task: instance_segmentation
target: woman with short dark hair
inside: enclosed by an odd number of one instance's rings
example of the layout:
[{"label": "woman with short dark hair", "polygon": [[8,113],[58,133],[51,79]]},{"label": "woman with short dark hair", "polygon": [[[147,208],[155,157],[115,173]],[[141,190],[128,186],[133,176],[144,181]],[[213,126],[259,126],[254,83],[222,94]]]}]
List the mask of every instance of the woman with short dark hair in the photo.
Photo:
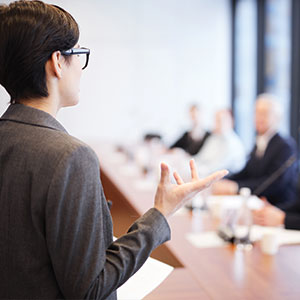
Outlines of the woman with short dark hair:
[{"label": "woman with short dark hair", "polygon": [[38,1],[17,1],[7,5],[0,5],[0,82],[10,95],[11,104],[0,120],[0,285],[0,298],[45,299],[65,298],[76,299],[88,298],[99,299],[116,299],[116,289],[138,270],[148,257],[153,249],[170,238],[170,230],[166,219],[196,193],[223,176],[226,171],[220,171],[204,179],[199,179],[193,162],[191,162],[192,180],[185,184],[176,172],[174,175],[178,185],[170,184],[168,166],[161,164],[161,179],[156,193],[154,206],[133,224],[126,235],[113,242],[111,217],[101,184],[98,159],[90,147],[68,134],[55,117],[60,108],[77,104],[79,100],[79,85],[82,71],[88,64],[89,50],[78,45],[79,33],[78,26],[72,16],[61,8]]},{"label": "woman with short dark hair", "polygon": [[[55,51],[63,51],[68,50],[74,46],[78,41],[79,37],[79,30],[78,25],[72,16],[60,7],[35,2],[23,1],[0,7],[1,43],[0,54],[3,60],[3,65],[0,70],[0,82],[6,89],[10,95],[12,102],[16,100],[43,97],[47,97],[49,94],[47,90],[45,68],[46,63]],[[66,55],[65,59],[68,61],[71,57]]]}]

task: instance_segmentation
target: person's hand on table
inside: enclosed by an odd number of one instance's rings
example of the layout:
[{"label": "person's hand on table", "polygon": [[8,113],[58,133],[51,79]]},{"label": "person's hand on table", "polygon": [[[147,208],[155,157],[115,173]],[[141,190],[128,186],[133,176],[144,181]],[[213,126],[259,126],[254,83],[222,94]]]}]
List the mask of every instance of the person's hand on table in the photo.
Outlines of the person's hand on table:
[{"label": "person's hand on table", "polygon": [[238,193],[239,185],[234,181],[226,179],[224,179],[220,181],[213,184],[212,189],[212,194],[217,195],[234,195]]},{"label": "person's hand on table", "polygon": [[172,184],[170,178],[170,174],[168,166],[164,163],[161,164],[161,177],[156,193],[155,198],[155,202],[154,207],[158,209],[165,217],[169,217],[199,192],[200,192],[215,182],[219,180],[229,173],[227,170],[218,171],[204,178],[199,179],[198,175],[194,160],[190,160],[191,177],[191,181],[185,183],[176,171],[173,174],[177,184]]},{"label": "person's hand on table", "polygon": [[258,210],[254,210],[252,213],[253,217],[253,222],[258,225],[265,226],[276,226],[283,225],[284,223],[285,216],[285,212],[276,207],[272,205],[264,198],[261,200],[263,200],[265,204],[263,208]]}]

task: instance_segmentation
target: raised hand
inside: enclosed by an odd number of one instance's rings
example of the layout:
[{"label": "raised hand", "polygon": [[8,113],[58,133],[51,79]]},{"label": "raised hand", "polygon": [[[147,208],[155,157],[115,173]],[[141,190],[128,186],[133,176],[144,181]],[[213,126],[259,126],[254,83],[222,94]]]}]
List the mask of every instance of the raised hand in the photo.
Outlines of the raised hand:
[{"label": "raised hand", "polygon": [[218,171],[204,178],[200,179],[198,176],[197,169],[194,160],[190,160],[191,177],[191,181],[185,183],[177,172],[174,172],[173,175],[175,179],[177,184],[172,184],[170,178],[170,174],[168,166],[164,163],[161,163],[161,177],[156,193],[155,198],[155,202],[154,207],[167,217],[171,216],[174,213],[188,201],[198,193],[207,188],[213,183],[219,180],[229,173],[227,170]]}]

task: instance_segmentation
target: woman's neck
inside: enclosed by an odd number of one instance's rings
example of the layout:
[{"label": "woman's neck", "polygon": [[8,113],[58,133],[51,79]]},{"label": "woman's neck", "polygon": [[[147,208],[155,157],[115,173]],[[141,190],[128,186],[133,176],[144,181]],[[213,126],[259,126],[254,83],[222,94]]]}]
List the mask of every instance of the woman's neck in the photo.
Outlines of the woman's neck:
[{"label": "woman's neck", "polygon": [[59,106],[54,99],[51,99],[51,97],[46,97],[48,98],[29,99],[22,99],[16,102],[19,103],[32,107],[46,112],[53,116],[55,119],[58,112],[60,108]]}]

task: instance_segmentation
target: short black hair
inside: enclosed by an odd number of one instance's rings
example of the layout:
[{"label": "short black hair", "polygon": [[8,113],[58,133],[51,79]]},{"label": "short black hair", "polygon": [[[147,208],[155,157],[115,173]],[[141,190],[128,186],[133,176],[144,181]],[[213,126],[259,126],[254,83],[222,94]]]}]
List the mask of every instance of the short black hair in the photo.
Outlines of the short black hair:
[{"label": "short black hair", "polygon": [[0,83],[7,91],[10,95],[12,103],[16,102],[21,99],[48,97],[48,92],[46,82],[45,65],[54,51],[60,51],[69,50],[77,44],[79,37],[79,27],[75,20],[68,12],[57,6],[44,3],[41,1],[16,1],[8,5],[0,5]]}]

